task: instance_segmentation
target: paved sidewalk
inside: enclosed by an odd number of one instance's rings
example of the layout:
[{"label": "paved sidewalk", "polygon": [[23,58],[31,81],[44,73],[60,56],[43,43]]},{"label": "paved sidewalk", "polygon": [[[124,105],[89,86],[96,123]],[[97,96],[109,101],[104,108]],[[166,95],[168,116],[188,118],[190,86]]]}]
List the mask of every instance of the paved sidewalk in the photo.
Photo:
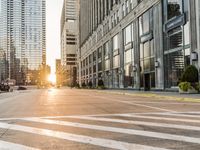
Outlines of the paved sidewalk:
[{"label": "paved sidewalk", "polygon": [[149,97],[153,97],[157,98],[162,99],[162,98],[166,100],[166,99],[182,101],[187,101],[200,102],[200,94],[180,94],[177,92],[164,92],[146,91],[148,92],[143,91],[127,90],[112,90],[114,89],[110,90],[108,89],[106,90],[96,90],[97,92],[110,93],[123,95],[136,96]]}]

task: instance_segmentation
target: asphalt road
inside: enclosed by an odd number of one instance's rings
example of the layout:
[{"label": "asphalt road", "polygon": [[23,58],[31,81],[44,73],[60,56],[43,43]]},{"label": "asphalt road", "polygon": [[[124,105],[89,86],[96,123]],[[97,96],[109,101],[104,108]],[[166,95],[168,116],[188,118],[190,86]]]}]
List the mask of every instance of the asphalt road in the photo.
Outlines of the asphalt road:
[{"label": "asphalt road", "polygon": [[127,150],[200,150],[200,103],[175,101],[172,97],[163,99],[163,97],[145,96],[144,93],[133,96],[123,95],[87,90],[63,89],[50,89],[48,90],[35,90],[16,92],[5,94],[0,94],[0,150],[85,150],[110,150],[114,149]]}]

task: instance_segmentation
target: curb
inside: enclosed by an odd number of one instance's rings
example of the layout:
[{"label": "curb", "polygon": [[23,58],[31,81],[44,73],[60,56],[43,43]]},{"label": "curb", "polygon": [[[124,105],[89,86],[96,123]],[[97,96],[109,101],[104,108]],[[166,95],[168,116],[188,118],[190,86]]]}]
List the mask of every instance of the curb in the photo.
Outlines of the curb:
[{"label": "curb", "polygon": [[200,99],[196,98],[186,98],[182,97],[170,96],[161,95],[150,93],[144,93],[146,94],[142,93],[141,94],[137,93],[131,93],[121,92],[105,91],[101,90],[103,91],[96,90],[92,90],[99,93],[105,93],[109,94],[109,93],[121,95],[134,96],[141,96],[147,98],[153,97],[154,98],[159,98],[159,100],[167,100],[171,99],[169,100],[179,101],[190,102],[194,102],[199,103],[200,101]]}]

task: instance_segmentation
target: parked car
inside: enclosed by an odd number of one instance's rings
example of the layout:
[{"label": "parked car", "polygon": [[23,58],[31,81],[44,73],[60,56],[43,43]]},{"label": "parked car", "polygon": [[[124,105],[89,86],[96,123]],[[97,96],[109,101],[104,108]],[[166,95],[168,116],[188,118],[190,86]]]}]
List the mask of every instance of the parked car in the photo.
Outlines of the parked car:
[{"label": "parked car", "polygon": [[27,90],[27,88],[22,86],[19,86],[17,90]]},{"label": "parked car", "polygon": [[10,90],[10,86],[8,84],[2,83],[0,86],[0,90],[5,92],[9,92]]}]

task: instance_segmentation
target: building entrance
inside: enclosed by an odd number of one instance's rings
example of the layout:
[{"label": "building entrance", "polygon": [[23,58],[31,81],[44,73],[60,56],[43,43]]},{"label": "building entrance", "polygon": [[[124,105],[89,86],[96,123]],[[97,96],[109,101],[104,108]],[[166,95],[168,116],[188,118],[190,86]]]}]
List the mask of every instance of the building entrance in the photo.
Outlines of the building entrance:
[{"label": "building entrance", "polygon": [[148,73],[149,74],[145,74],[144,77],[144,87],[145,85],[144,90],[146,91],[150,91],[151,87],[150,78],[150,74]]}]

